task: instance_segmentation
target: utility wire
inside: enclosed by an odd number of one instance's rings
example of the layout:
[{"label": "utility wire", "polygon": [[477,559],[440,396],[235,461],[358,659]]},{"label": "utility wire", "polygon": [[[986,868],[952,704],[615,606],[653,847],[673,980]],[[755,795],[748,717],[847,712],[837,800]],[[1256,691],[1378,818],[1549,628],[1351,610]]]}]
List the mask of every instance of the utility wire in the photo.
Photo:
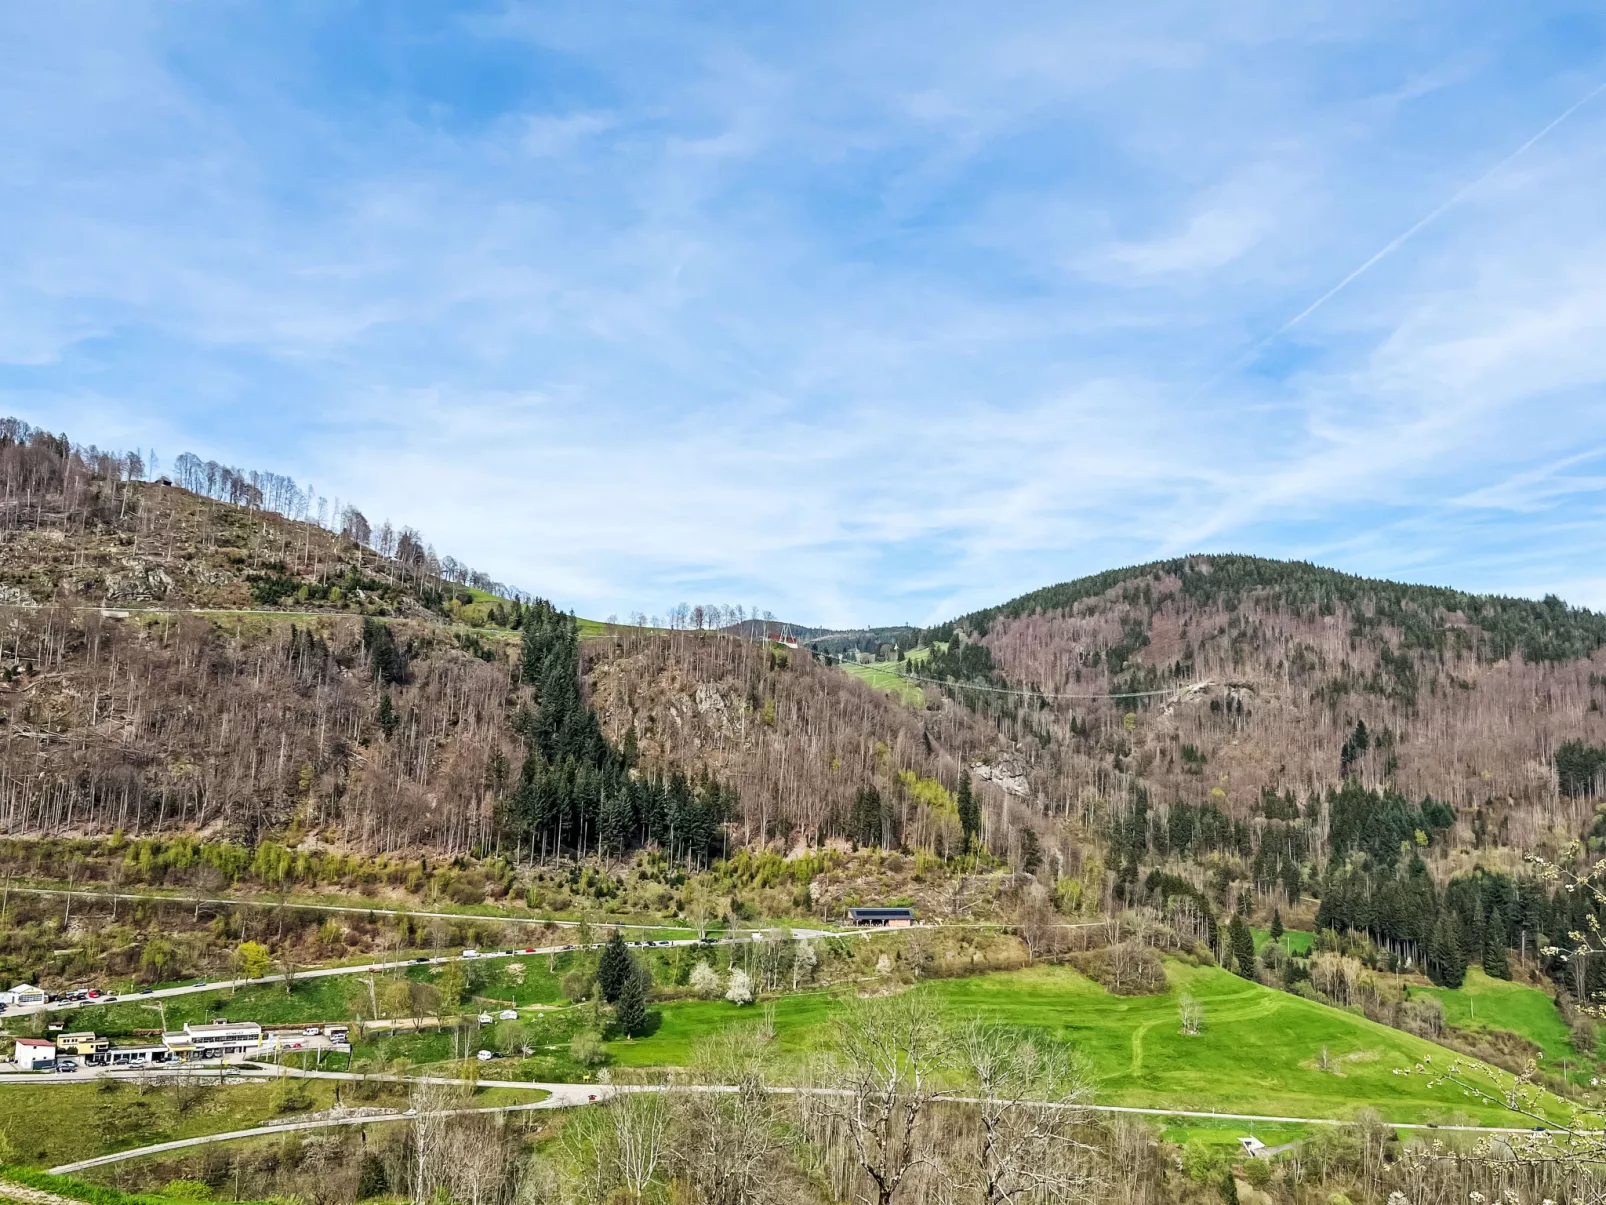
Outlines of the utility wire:
[{"label": "utility wire", "polygon": [[1121,699],[1174,695],[1180,699],[1184,691],[1200,689],[1211,684],[1208,680],[1201,682],[1159,690],[1087,694],[1053,693],[978,685],[948,680],[939,680],[908,673],[890,671],[901,679],[960,689],[982,691],[990,693],[1059,700],[1088,700]]}]

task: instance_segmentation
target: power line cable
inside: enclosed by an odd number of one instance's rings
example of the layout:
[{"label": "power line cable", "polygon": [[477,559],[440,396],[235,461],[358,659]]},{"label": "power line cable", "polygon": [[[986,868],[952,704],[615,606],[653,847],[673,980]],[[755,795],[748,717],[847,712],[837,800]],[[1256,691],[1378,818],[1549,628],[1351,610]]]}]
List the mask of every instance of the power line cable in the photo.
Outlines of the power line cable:
[{"label": "power line cable", "polygon": [[1190,684],[1158,690],[1087,694],[1054,693],[987,686],[932,678],[889,670],[902,680],[921,682],[960,689],[984,691],[989,693],[1014,695],[1025,698],[1036,698],[1060,700],[1085,700],[1123,699],[1174,695],[1180,698],[1184,691],[1200,689],[1211,684],[1208,680]]}]

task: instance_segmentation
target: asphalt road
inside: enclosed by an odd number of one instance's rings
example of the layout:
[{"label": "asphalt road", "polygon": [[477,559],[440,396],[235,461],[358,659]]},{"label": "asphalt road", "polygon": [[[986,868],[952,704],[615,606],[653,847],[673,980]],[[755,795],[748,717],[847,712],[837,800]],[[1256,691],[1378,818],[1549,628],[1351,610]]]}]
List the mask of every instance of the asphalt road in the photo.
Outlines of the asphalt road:
[{"label": "asphalt road", "polygon": [[[8,1006],[0,1016],[8,1018],[42,1012],[68,1011],[114,1002],[144,1002],[193,994],[256,985],[282,984],[284,975],[271,975],[258,978],[223,980],[143,991],[111,997],[104,996],[91,1000],[62,1001],[30,1006]],[[467,960],[463,954],[430,958],[418,958],[333,967],[313,968],[295,972],[294,979],[299,980],[383,972],[415,965],[437,965]],[[582,947],[571,944],[481,952],[475,957],[482,959],[535,956],[560,953]],[[706,941],[695,938],[629,943],[634,948],[735,944],[748,938],[725,937]],[[826,931],[792,930],[796,941],[837,935]],[[594,941],[584,948],[599,948],[606,943]]]}]

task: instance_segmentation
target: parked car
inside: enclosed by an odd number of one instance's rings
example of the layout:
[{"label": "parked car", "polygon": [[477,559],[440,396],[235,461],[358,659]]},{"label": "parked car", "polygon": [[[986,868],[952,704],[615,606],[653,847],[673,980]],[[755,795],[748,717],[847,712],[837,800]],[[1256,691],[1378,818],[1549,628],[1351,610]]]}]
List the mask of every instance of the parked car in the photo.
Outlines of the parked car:
[{"label": "parked car", "polygon": [[310,1026],[303,1029],[303,1036],[310,1037],[316,1037],[320,1035],[320,1029],[316,1026]]},{"label": "parked car", "polygon": [[469,948],[462,951],[462,958],[467,959],[475,959],[481,957],[480,952],[476,949]]},{"label": "parked car", "polygon": [[86,998],[91,999],[97,999],[102,993],[97,989],[89,989],[85,994]]},{"label": "parked car", "polygon": [[77,1063],[71,1059],[58,1059],[56,1065],[56,1071],[59,1073],[72,1073],[77,1071],[78,1067]]},{"label": "parked car", "polygon": [[516,1010],[510,1008],[502,1010],[498,1015],[500,1020],[515,1020],[519,1017]]},{"label": "parked car", "polygon": [[428,964],[431,960],[427,957],[418,957],[412,960],[416,964]]},{"label": "parked car", "polygon": [[487,1049],[481,1049],[476,1053],[476,1058],[480,1061],[488,1061],[493,1057],[493,1053]]},{"label": "parked car", "polygon": [[481,1024],[488,1024],[494,1021],[490,1013],[480,1013],[478,1019]]}]

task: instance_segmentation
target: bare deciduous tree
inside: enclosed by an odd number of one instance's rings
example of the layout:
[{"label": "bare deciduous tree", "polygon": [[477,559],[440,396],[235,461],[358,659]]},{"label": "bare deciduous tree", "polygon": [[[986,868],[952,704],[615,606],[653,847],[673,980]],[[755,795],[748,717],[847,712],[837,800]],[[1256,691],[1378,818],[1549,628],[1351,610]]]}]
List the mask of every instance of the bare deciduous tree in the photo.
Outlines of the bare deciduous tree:
[{"label": "bare deciduous tree", "polygon": [[960,1069],[977,1095],[978,1124],[973,1141],[944,1160],[951,1176],[970,1188],[971,1199],[986,1205],[1008,1205],[1013,1202],[1065,1202],[1097,1199],[1101,1166],[1096,1149],[1077,1138],[1077,1130],[1090,1122],[1091,1090],[1087,1078],[1059,1045],[1035,1042],[1025,1035],[976,1020],[961,1030],[955,1044]]},{"label": "bare deciduous tree", "polygon": [[941,1085],[951,1043],[931,1000],[919,989],[891,997],[849,1001],[833,1027],[835,1057],[825,1077],[834,1093],[816,1098],[819,1110],[849,1147],[869,1190],[859,1192],[862,1200],[891,1205],[914,1170],[936,1164],[936,1135],[930,1123],[932,1106],[943,1096]]}]

